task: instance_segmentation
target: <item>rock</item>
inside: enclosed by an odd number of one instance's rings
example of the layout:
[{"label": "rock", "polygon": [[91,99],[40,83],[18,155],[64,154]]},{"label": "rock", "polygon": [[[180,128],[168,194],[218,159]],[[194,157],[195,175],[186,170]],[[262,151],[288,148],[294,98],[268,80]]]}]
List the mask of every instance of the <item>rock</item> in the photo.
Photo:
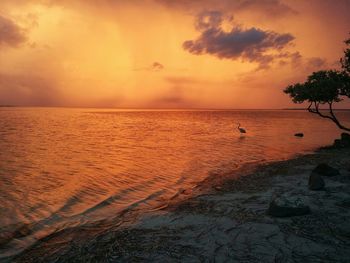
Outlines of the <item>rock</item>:
[{"label": "rock", "polygon": [[322,164],[317,165],[315,169],[311,172],[316,173],[317,173],[323,176],[329,176],[327,177],[336,176],[340,174],[338,170],[332,167],[325,163],[320,163]]},{"label": "rock", "polygon": [[350,147],[350,134],[346,133],[342,133],[341,136],[341,141],[344,147]]},{"label": "rock", "polygon": [[342,133],[340,139],[336,139],[334,142],[333,147],[336,148],[346,148],[350,147],[350,134],[346,133]]},{"label": "rock", "polygon": [[323,179],[319,173],[313,172],[312,172],[309,178],[308,186],[310,190],[320,190],[324,189],[325,183]]},{"label": "rock", "polygon": [[350,144],[350,134],[346,133],[342,133],[341,136],[341,140],[344,142],[349,142]]},{"label": "rock", "polygon": [[305,135],[302,133],[297,133],[295,134],[294,135],[294,136],[299,137],[303,137]]},{"label": "rock", "polygon": [[345,147],[342,142],[343,141],[339,139],[335,139],[333,145],[334,148],[344,148]]},{"label": "rock", "polygon": [[288,217],[305,215],[311,213],[310,207],[305,202],[302,197],[290,196],[281,196],[272,200],[269,205],[268,214],[275,217]]}]

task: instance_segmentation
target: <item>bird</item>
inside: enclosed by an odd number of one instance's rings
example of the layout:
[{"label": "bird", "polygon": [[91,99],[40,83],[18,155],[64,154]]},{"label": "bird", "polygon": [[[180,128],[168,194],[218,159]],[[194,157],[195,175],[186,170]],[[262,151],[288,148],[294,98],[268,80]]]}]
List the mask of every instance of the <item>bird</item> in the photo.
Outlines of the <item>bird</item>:
[{"label": "bird", "polygon": [[241,134],[246,133],[246,130],[245,129],[240,127],[240,123],[238,123],[238,127],[237,128]]}]

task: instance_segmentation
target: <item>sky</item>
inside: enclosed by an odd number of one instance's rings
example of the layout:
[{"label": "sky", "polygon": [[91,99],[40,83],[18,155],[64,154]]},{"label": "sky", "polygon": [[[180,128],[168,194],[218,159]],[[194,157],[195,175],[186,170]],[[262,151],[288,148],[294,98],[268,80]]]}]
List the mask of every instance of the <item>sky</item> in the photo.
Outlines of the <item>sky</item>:
[{"label": "sky", "polygon": [[313,71],[339,68],[339,60],[345,47],[343,41],[350,36],[350,0],[149,0],[73,0],[0,0],[0,104],[26,106],[50,106],[124,108],[204,108],[227,109],[266,109],[295,107],[283,90],[287,85],[302,81]]}]

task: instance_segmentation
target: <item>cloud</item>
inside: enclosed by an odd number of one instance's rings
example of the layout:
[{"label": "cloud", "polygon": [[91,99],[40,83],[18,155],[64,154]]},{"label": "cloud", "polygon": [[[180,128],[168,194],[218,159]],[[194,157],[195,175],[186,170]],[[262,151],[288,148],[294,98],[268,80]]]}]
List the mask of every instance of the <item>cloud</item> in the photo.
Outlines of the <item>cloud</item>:
[{"label": "cloud", "polygon": [[279,61],[280,66],[284,66],[290,64],[294,70],[297,69],[302,71],[303,72],[310,72],[327,68],[331,66],[326,59],[319,57],[306,57],[302,56],[299,52],[296,52],[292,53],[287,53],[286,58],[288,58],[290,63],[283,59]]},{"label": "cloud", "polygon": [[279,0],[219,0],[221,1],[213,0],[155,0],[159,3],[165,6],[189,12],[196,13],[206,10],[211,10],[214,8],[223,12],[227,12],[231,13],[234,12],[247,11],[251,12],[253,11],[270,17],[271,18],[275,18],[298,13],[288,5],[283,3]]},{"label": "cloud", "polygon": [[143,67],[134,69],[134,71],[154,71],[156,72],[161,71],[165,69],[165,66],[162,64],[158,62],[154,62],[149,66],[147,67]]},{"label": "cloud", "polygon": [[[31,4],[49,6],[61,6],[65,8],[95,8],[99,10],[104,9],[112,10],[127,5],[146,5],[159,4],[174,10],[174,9],[193,13],[197,13],[204,10],[211,10],[214,8],[218,10],[230,12],[246,11],[251,12],[257,12],[261,15],[266,15],[272,18],[274,18],[296,13],[297,12],[282,0],[204,0],[136,0],[132,1],[118,0],[104,0],[100,1],[90,0],[74,0],[76,1],[68,0],[1,0],[0,6],[10,6],[8,5],[25,6]],[[322,1],[327,1],[325,0],[316,0],[317,2]]]},{"label": "cloud", "polygon": [[26,40],[26,36],[24,31],[15,23],[11,20],[0,15],[0,48],[5,46],[16,47],[25,42]]},{"label": "cloud", "polygon": [[194,101],[185,96],[185,90],[183,87],[179,86],[173,86],[173,87],[159,96],[158,96],[150,102],[147,106],[147,107],[156,108],[190,108],[194,106],[195,105]]},{"label": "cloud", "polygon": [[247,29],[243,29],[238,26],[233,26],[230,31],[224,31],[221,26],[224,19],[223,13],[216,11],[211,11],[209,12],[204,12],[198,15],[195,25],[197,30],[200,32],[200,36],[194,40],[188,40],[183,43],[183,48],[187,51],[195,55],[209,54],[217,57],[221,59],[230,59],[235,60],[240,59],[244,61],[255,62],[259,63],[260,67],[263,68],[268,67],[270,63],[279,58],[288,56],[288,53],[281,51],[286,47],[294,40],[294,36],[288,33],[282,34],[271,31],[265,31],[254,27]]},{"label": "cloud", "polygon": [[327,66],[327,61],[325,59],[317,57],[311,57],[313,58],[309,58],[307,62],[308,67],[312,68],[313,69],[321,69],[323,67]]},{"label": "cloud", "polygon": [[155,71],[159,71],[164,69],[164,67],[161,63],[157,62],[154,62],[151,67],[151,70]]},{"label": "cloud", "polygon": [[238,8],[240,10],[255,11],[263,13],[267,15],[272,18],[275,17],[281,17],[290,14],[294,15],[298,13],[296,11],[288,5],[284,3],[283,3],[279,0],[241,0],[243,1],[239,1]]},{"label": "cloud", "polygon": [[42,77],[22,75],[15,75],[0,73],[0,104],[12,105],[31,106],[38,106],[59,105],[60,103],[61,95],[57,88],[52,84],[53,82],[52,80]]}]

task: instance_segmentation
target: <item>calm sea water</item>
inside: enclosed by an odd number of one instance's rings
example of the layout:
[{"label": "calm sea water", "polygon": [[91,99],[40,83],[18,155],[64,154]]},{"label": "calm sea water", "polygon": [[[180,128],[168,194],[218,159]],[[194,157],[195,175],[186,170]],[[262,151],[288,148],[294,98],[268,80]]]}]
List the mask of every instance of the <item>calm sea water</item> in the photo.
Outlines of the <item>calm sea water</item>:
[{"label": "calm sea water", "polygon": [[[184,189],[193,187],[213,172],[219,176],[247,163],[272,161],[288,158],[296,154],[309,152],[323,145],[330,144],[340,133],[333,123],[303,111],[129,111],[78,109],[34,108],[0,108],[0,239],[5,237],[24,223],[30,226],[28,233],[14,239],[9,243],[0,247],[0,256],[8,255],[26,247],[37,239],[57,230],[114,216],[120,211],[128,207],[142,205],[143,209],[151,209],[154,205]],[[238,121],[247,131],[247,135],[241,136],[236,127]],[[340,112],[341,118],[350,120],[350,112]],[[306,136],[301,139],[293,136],[297,132],[303,132]]]}]

